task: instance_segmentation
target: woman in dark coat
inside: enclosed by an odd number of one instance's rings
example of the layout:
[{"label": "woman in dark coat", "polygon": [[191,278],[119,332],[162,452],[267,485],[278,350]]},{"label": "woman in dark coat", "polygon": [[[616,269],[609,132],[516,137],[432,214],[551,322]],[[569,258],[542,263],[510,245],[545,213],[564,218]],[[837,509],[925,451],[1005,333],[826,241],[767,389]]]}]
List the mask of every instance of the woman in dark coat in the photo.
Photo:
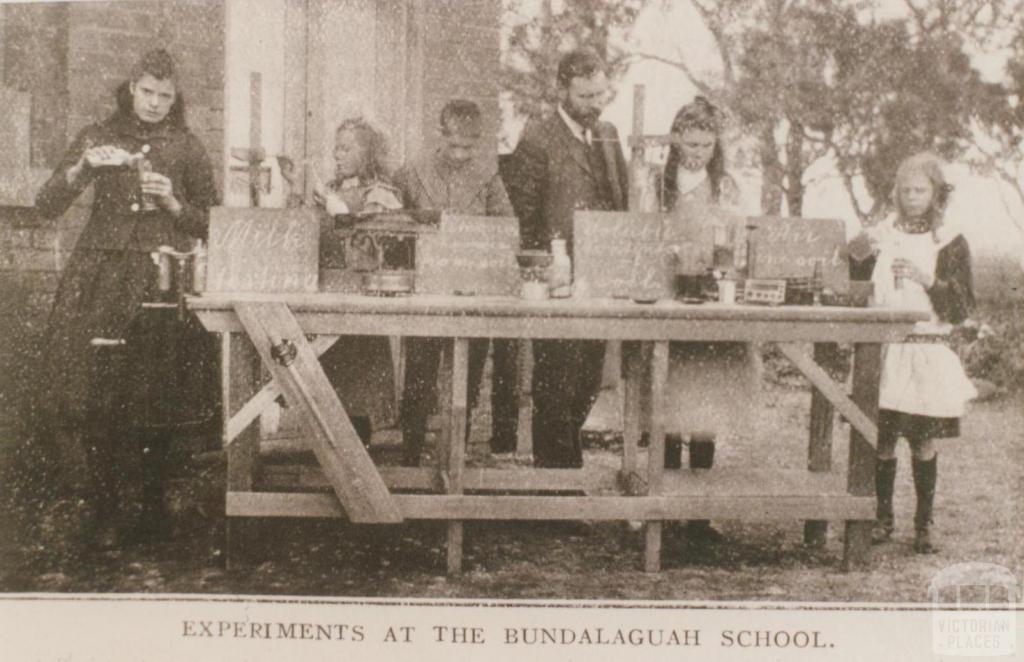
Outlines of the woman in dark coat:
[{"label": "woman in dark coat", "polygon": [[[38,404],[46,434],[68,431],[80,435],[88,461],[90,499],[96,519],[95,542],[104,547],[116,544],[119,535],[131,532],[152,533],[163,531],[166,520],[163,501],[164,470],[170,435],[175,427],[204,417],[201,407],[189,398],[203,395],[212,375],[212,342],[194,320],[179,322],[175,309],[142,310],[142,303],[169,297],[158,292],[153,251],[163,244],[185,252],[207,233],[208,208],[218,202],[211,164],[202,144],[185,126],[184,103],[170,55],[157,49],[144,55],[117,93],[117,111],[106,120],[83,129],[36,198],[36,209],[45,219],[61,216],[91,183],[95,190],[90,217],[63,273],[49,321],[44,347],[45,391]],[[137,166],[141,158],[151,163],[151,172]]]}]

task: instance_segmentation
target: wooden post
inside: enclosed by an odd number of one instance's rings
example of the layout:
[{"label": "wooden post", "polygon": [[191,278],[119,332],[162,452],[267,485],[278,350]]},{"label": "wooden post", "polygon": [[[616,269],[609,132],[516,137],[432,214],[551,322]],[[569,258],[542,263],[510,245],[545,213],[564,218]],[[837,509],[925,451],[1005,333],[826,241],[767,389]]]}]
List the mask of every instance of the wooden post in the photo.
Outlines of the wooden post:
[{"label": "wooden post", "polygon": [[[877,422],[881,368],[881,345],[876,343],[859,343],[855,345],[853,363],[853,390],[852,399],[873,422]],[[855,427],[851,426],[848,474],[848,492],[857,496],[874,496],[875,449]],[[865,564],[870,543],[871,521],[847,520],[845,529],[843,569],[848,570]]]},{"label": "wooden post", "polygon": [[516,341],[518,358],[518,409],[517,442],[515,454],[517,459],[526,462],[532,461],[533,449],[532,427],[533,413],[532,387],[533,365],[533,345],[531,340],[523,338]]},{"label": "wooden post", "polygon": [[[651,365],[650,416],[648,427],[650,437],[648,454],[648,495],[659,495],[662,491],[662,480],[664,468],[664,445],[665,391],[668,369],[669,347],[668,341],[656,341],[654,345]],[[645,540],[645,571],[651,573],[660,571],[660,560],[663,524],[659,521],[647,522]]]},{"label": "wooden post", "polygon": [[[255,349],[244,334],[225,332],[221,335],[221,373],[223,434],[227,463],[226,488],[228,492],[248,492],[252,490],[258,458],[259,446],[258,430],[251,420],[237,435],[232,444],[228,428],[232,416],[241,409],[259,389],[258,377],[260,361]],[[229,569],[241,566],[251,561],[258,533],[258,522],[253,518],[226,517],[226,564]]]},{"label": "wooden post", "polygon": [[627,479],[637,468],[638,446],[642,428],[641,421],[641,393],[643,389],[642,379],[643,373],[641,345],[637,342],[623,342],[622,347],[622,370],[624,377],[623,430],[623,446],[622,469],[623,477]]},{"label": "wooden post", "polygon": [[[830,472],[832,467],[832,441],[834,417],[834,408],[822,392],[812,385],[812,390],[809,431],[810,435],[808,451],[808,470],[812,472]],[[824,546],[827,538],[827,521],[810,520],[804,523],[804,540],[806,545],[814,547]],[[838,353],[838,346],[833,343],[815,343],[813,353],[814,361],[820,365],[834,364]]]},{"label": "wooden post", "polygon": [[400,336],[388,336],[390,355],[395,383],[395,402],[399,412],[404,391],[407,344],[406,340]]},{"label": "wooden post", "polygon": [[[629,167],[629,211],[642,211],[643,183],[641,176],[643,170],[645,155],[645,149],[641,140],[632,146]],[[622,374],[622,341],[607,341],[606,346],[602,378],[602,391],[606,394],[616,392],[620,385]],[[632,124],[633,137],[642,138],[644,131],[645,86],[635,84],[634,89]]]},{"label": "wooden post", "polygon": [[632,136],[635,140],[632,145],[629,172],[629,211],[642,211],[643,183],[641,179],[645,158],[645,146],[641,139],[644,135],[645,89],[644,85],[634,85],[632,124]]},{"label": "wooden post", "polygon": [[249,139],[249,172],[250,200],[252,207],[260,207],[261,171],[263,157],[261,135],[262,109],[262,84],[261,73],[253,71],[250,75],[250,116]]},{"label": "wooden post", "polygon": [[[446,471],[447,476],[446,485],[448,494],[461,494],[463,490],[463,480],[466,445],[466,424],[468,413],[468,360],[469,340],[465,338],[455,338],[452,343],[445,348],[443,371],[446,390],[445,432],[444,436],[447,440]],[[448,523],[447,548],[447,570],[450,575],[461,575],[463,551],[463,523],[459,521],[452,521]]]}]

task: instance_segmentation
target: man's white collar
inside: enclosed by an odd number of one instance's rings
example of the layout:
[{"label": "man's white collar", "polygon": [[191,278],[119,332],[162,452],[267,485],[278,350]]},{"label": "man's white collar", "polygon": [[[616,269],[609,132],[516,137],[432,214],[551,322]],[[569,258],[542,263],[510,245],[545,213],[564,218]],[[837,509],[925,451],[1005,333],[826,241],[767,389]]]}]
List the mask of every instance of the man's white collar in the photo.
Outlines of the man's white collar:
[{"label": "man's white collar", "polygon": [[573,136],[585,144],[590,145],[590,130],[585,128],[571,117],[565,110],[561,102],[558,106],[558,112],[563,121],[565,122]]}]

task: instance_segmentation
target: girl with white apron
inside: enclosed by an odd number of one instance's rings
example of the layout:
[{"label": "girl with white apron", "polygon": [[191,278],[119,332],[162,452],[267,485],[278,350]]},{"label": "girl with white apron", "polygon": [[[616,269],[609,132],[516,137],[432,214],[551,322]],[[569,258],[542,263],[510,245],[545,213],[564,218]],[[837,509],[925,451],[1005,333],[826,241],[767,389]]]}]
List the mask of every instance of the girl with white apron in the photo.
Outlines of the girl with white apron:
[{"label": "girl with white apron", "polygon": [[963,321],[974,304],[968,245],[962,235],[941,223],[951,187],[945,179],[939,157],[925,152],[906,159],[897,171],[895,193],[897,212],[870,231],[867,238],[877,249],[872,277],[876,306],[918,310],[929,314],[929,320],[918,323],[910,342],[889,344],[884,348],[879,405],[879,434],[876,470],[877,519],[872,541],[879,543],[889,540],[894,529],[893,492],[896,470],[895,445],[900,437],[906,438],[912,450],[912,469],[917,499],[914,548],[918,553],[935,553],[930,531],[937,473],[937,456],[934,439],[959,436],[959,420],[965,412],[965,404],[977,394],[956,353],[946,343],[952,326]]}]

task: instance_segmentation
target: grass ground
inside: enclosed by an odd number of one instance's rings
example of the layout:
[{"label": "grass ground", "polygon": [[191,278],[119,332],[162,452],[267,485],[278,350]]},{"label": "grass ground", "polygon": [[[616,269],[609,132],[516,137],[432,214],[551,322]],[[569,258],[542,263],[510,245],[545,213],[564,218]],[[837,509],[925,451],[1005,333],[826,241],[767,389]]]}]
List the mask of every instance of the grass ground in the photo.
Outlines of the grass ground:
[{"label": "grass ground", "polygon": [[[839,571],[842,526],[833,524],[823,550],[803,547],[801,522],[763,524],[715,522],[726,538],[718,545],[689,545],[678,526],[666,526],[662,574],[642,573],[642,535],[621,523],[473,523],[466,525],[465,575],[451,580],[444,575],[444,527],[424,522],[391,527],[350,525],[335,521],[267,521],[255,566],[226,572],[222,564],[222,519],[216,514],[221,470],[208,468],[198,477],[186,467],[174,484],[175,534],[171,542],[100,554],[84,552],[76,542],[74,525],[82,505],[67,498],[39,501],[6,488],[0,530],[16,532],[0,541],[0,591],[151,592],[447,597],[735,600],[925,601],[928,579],[944,566],[963,561],[985,561],[1004,565],[1021,577],[1024,557],[1024,394],[973,405],[963,424],[963,437],[941,445],[936,524],[941,550],[934,556],[916,556],[911,550],[913,497],[908,450],[901,444],[896,502],[897,532],[892,543],[872,548],[869,570],[846,573]],[[800,388],[775,386],[766,389],[758,440],[724,439],[716,458],[717,465],[748,464],[794,468],[805,466],[805,439],[808,393]],[[841,466],[844,462],[847,428],[838,425],[835,452]],[[592,449],[589,461],[611,461],[609,449]]]}]

